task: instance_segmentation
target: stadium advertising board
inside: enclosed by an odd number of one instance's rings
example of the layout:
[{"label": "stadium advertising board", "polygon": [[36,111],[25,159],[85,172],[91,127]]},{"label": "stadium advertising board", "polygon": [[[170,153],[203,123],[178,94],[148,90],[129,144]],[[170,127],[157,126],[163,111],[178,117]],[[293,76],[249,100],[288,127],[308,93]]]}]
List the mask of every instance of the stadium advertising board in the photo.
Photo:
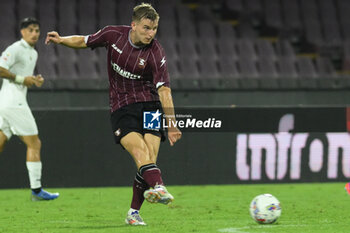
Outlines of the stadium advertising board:
[{"label": "stadium advertising board", "polygon": [[350,134],[346,132],[325,132],[321,133],[299,132],[293,132],[295,115],[293,114],[286,114],[281,119],[279,123],[280,132],[274,133],[249,133],[236,135],[236,154],[235,169],[238,180],[243,181],[333,181],[339,179],[350,179]]},{"label": "stadium advertising board", "polygon": [[[298,108],[247,108],[177,109],[176,111],[179,115],[178,119],[184,122],[181,127],[183,132],[198,132],[202,133],[211,132],[234,132],[235,148],[231,155],[235,157],[235,181],[239,183],[260,182],[300,182],[348,180],[350,176],[350,135],[347,131],[349,127],[349,110],[345,108],[313,108],[302,107]],[[193,127],[197,124],[189,124],[189,122],[196,121],[208,122],[207,126]],[[219,122],[219,127],[215,127],[215,122]],[[217,166],[221,166],[219,161]]]},{"label": "stadium advertising board", "polygon": [[[163,142],[159,152],[158,163],[162,170],[167,184],[176,185],[255,183],[315,182],[334,181],[348,181],[350,177],[350,158],[349,111],[345,108],[261,108],[190,108],[176,109],[176,118],[185,122],[179,124],[183,134],[182,139],[172,148],[168,142]],[[110,186],[127,186],[131,181],[122,177],[133,177],[135,170],[134,165],[126,151],[114,143],[107,110],[78,110],[37,111],[33,112],[38,122],[43,143],[42,160],[45,165],[43,183],[52,187],[87,187]],[[0,176],[7,179],[0,179],[0,188],[19,188],[29,186],[23,156],[13,156],[25,153],[25,145],[15,136],[6,146],[0,158]],[[159,123],[153,122],[160,114],[156,112],[145,115],[145,127],[158,127]]]}]

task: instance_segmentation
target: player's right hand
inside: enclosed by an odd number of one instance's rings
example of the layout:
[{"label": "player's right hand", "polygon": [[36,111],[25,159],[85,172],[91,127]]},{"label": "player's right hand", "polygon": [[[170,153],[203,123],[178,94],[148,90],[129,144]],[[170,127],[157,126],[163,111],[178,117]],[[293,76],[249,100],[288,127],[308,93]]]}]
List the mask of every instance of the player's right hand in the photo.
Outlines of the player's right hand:
[{"label": "player's right hand", "polygon": [[177,141],[181,139],[182,135],[181,131],[176,127],[172,128],[169,128],[168,131],[168,139],[171,146],[175,146],[174,145]]},{"label": "player's right hand", "polygon": [[60,39],[61,39],[59,35],[56,31],[50,31],[52,32],[48,32],[47,35],[46,39],[45,40],[45,44],[47,44],[47,45],[51,42],[52,42],[56,44],[60,43]]}]

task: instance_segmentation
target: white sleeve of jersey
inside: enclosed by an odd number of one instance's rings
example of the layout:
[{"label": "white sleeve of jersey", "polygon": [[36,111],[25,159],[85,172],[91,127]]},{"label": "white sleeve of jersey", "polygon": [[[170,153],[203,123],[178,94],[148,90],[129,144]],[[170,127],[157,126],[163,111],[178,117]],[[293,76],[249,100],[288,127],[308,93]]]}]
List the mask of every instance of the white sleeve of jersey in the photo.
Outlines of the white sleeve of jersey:
[{"label": "white sleeve of jersey", "polygon": [[86,45],[87,44],[89,36],[90,35],[88,35],[84,37],[84,41]]},{"label": "white sleeve of jersey", "polygon": [[165,84],[165,82],[158,82],[156,85],[156,87],[157,89]]},{"label": "white sleeve of jersey", "polygon": [[16,57],[16,52],[14,48],[10,46],[3,52],[0,58],[0,66],[6,69],[10,69],[10,68],[14,63],[15,65]]}]

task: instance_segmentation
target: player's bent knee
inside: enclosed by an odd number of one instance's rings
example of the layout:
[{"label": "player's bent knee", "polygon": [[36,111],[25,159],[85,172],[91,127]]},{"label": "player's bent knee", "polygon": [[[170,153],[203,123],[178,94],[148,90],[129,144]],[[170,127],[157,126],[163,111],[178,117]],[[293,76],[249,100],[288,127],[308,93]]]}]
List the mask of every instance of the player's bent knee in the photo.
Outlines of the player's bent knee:
[{"label": "player's bent knee", "polygon": [[149,152],[147,148],[145,149],[138,148],[134,148],[130,151],[134,159],[139,165],[143,165],[147,164],[152,163]]}]

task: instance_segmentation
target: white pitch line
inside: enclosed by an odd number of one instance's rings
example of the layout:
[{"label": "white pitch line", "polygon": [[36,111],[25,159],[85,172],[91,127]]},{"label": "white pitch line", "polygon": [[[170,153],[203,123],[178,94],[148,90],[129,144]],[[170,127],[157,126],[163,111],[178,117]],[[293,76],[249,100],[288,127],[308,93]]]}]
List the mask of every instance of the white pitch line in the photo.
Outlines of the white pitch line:
[{"label": "white pitch line", "polygon": [[251,228],[249,227],[241,227],[237,228],[230,228],[218,229],[219,232],[228,233],[248,233],[250,232],[244,231],[240,231],[243,230]]},{"label": "white pitch line", "polygon": [[[233,228],[228,228],[218,229],[219,232],[228,233],[249,233],[249,232],[245,230],[251,229],[264,228],[268,228],[285,227],[299,227],[308,226],[306,225],[298,225],[294,224],[292,225],[267,225],[249,226]],[[265,232],[259,232],[262,233],[267,233]]]}]

